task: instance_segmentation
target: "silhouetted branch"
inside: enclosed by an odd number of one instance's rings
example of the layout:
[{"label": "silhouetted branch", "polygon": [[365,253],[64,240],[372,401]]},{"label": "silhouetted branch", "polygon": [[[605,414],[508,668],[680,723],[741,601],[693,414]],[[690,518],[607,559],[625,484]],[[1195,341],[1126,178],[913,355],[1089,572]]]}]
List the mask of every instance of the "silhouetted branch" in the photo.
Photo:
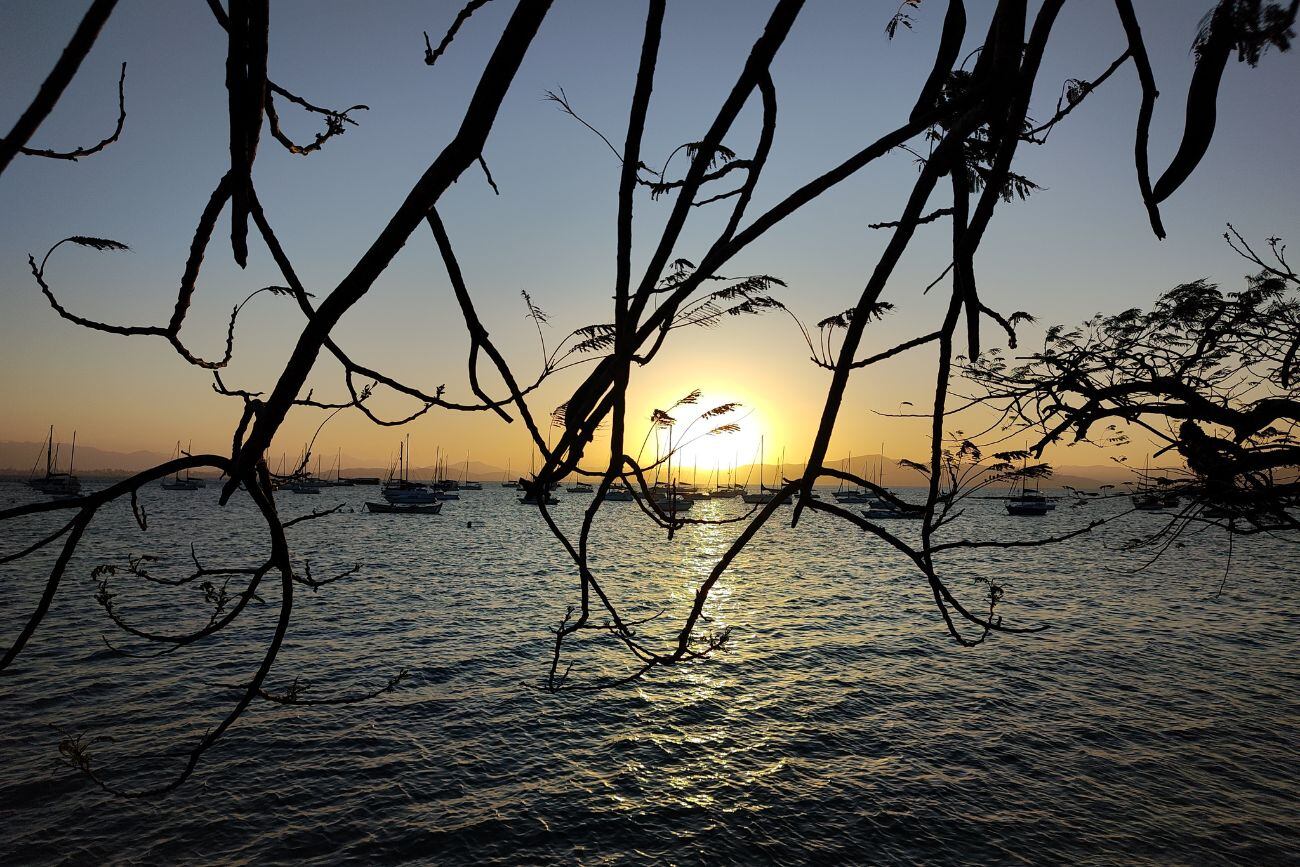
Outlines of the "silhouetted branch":
[{"label": "silhouetted branch", "polygon": [[35,97],[4,139],[0,139],[0,175],[7,168],[15,155],[21,151],[59,100],[94,44],[104,24],[116,6],[117,0],[94,0],[53,68],[40,87]]},{"label": "silhouetted branch", "polygon": [[[72,161],[98,153],[118,140],[123,130],[126,118],[124,91],[124,84],[127,64],[123,61],[118,84],[118,101],[119,115],[113,132],[94,145],[75,148],[69,151],[59,151],[51,149],[40,149],[23,146],[19,150],[24,155]],[[1,151],[4,143],[0,143]]]}]

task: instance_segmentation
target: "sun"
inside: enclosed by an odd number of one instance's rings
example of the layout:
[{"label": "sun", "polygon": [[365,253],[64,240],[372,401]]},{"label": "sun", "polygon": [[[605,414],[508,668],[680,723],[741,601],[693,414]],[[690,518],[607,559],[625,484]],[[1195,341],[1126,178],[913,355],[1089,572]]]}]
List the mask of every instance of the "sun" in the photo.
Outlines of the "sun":
[{"label": "sun", "polygon": [[[725,483],[732,468],[759,462],[762,443],[772,449],[768,418],[762,410],[733,392],[715,391],[701,394],[691,403],[677,404],[682,395],[663,400],[655,407],[668,413],[673,420],[648,436],[643,460],[646,464],[667,452],[671,427],[674,477],[689,482],[698,477],[701,484],[717,476]],[[642,427],[642,437],[652,428],[648,411]]]}]

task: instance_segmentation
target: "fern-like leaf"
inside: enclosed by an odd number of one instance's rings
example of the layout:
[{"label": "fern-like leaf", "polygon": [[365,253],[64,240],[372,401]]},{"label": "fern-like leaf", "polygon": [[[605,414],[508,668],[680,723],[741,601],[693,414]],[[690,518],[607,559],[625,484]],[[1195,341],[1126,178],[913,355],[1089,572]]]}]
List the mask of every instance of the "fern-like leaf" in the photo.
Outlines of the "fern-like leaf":
[{"label": "fern-like leaf", "polygon": [[72,236],[64,240],[78,245],[88,247],[100,251],[126,251],[130,249],[128,245],[109,239],[100,238],[85,236]]}]

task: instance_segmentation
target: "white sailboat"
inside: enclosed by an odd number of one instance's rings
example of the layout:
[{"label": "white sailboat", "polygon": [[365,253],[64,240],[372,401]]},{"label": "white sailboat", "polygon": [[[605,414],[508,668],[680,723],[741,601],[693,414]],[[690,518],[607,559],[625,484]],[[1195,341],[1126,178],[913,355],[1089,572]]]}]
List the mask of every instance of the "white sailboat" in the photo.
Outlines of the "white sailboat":
[{"label": "white sailboat", "polygon": [[382,496],[391,504],[428,504],[437,502],[439,498],[436,492],[422,484],[409,481],[409,434],[403,450],[403,444],[399,442],[399,459],[395,474],[391,472],[381,491]]}]

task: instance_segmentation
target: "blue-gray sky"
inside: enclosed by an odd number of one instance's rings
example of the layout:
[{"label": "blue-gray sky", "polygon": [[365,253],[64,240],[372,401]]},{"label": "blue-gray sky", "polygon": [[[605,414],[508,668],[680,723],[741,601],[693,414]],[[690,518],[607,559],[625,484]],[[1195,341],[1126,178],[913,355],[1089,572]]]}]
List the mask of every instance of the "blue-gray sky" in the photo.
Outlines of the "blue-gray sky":
[{"label": "blue-gray sky", "polygon": [[[0,178],[0,383],[5,403],[0,439],[37,439],[50,422],[106,448],[166,448],[178,438],[219,450],[238,411],[161,342],[88,333],[54,317],[27,271],[26,258],[69,234],[103,235],[132,245],[127,254],[61,253],[48,275],[71,308],[118,322],[165,321],[199,212],[226,165],[224,35],[201,0],[123,0],[68,92],[31,144],[59,148],[94,142],[114,125],[117,64],[127,61],[127,123],[119,143],[79,163],[21,158]],[[1046,188],[1029,200],[1001,208],[976,261],[983,295],[1003,311],[1028,310],[1049,324],[1145,303],[1162,289],[1203,275],[1233,285],[1248,269],[1219,240],[1226,220],[1252,238],[1296,234],[1300,187],[1293,166],[1300,135],[1300,54],[1270,52],[1256,70],[1232,61],[1223,86],[1216,139],[1196,175],[1163,207],[1169,239],[1154,239],[1137,193],[1131,152],[1139,89],[1127,64],[1055,132],[1046,148],[1022,147],[1016,168]],[[511,90],[484,153],[503,194],[495,197],[477,171],[466,174],[439,206],[488,322],[523,372],[534,370],[536,351],[518,294],[526,288],[552,316],[554,339],[573,326],[604,320],[612,283],[617,162],[599,140],[542,98],[561,86],[587,120],[621,142],[645,9],[632,0],[558,0]],[[436,67],[424,66],[421,29],[439,38],[460,2],[278,2],[272,8],[271,77],[316,103],[338,107],[365,102],[359,125],[305,159],[264,138],[255,175],[261,198],[309,287],[326,293],[368,246],[410,186],[453,133],[471,88],[513,3],[497,0],[473,16]],[[892,43],[883,34],[894,0],[811,0],[773,67],[780,108],[775,148],[751,213],[756,213],[904,119],[931,62],[945,3],[926,0]],[[784,299],[807,322],[851,306],[887,237],[866,224],[896,217],[916,175],[910,156],[899,150],[790,219],[726,268],[730,274],[771,273],[790,283]],[[825,375],[812,367],[790,320],[775,316],[680,337],[633,391],[647,409],[693,387],[757,404],[761,426],[793,456],[806,451]],[[431,239],[418,233],[364,303],[344,320],[338,336],[365,362],[463,397],[465,340]],[[645,146],[646,161],[657,165],[678,144],[701,136],[771,8],[758,0],[671,0]],[[9,0],[0,7],[0,124],[7,129],[34,94],[87,6],[86,0]],[[1154,170],[1159,173],[1177,145],[1193,58],[1189,48],[1209,0],[1137,0],[1161,91],[1150,142]],[[870,415],[928,395],[929,354],[859,377],[834,450],[913,452],[920,428]],[[1124,49],[1111,2],[1070,0],[1045,60],[1032,113],[1047,117],[1066,78],[1094,78]],[[199,351],[219,355],[228,308],[254,288],[283,282],[256,241],[247,272],[232,265],[226,243],[212,246],[186,339]],[[920,233],[885,294],[899,309],[874,335],[880,345],[933,327],[943,298],[918,293],[946,265],[947,230],[938,225]],[[303,323],[286,299],[265,298],[241,322],[231,383],[266,389]],[[525,460],[525,436],[489,418],[436,415],[418,422],[415,437],[490,461]],[[339,418],[327,438],[358,458],[384,458],[393,434]],[[696,260],[722,212],[697,212],[676,254]],[[636,211],[642,261],[667,204],[642,199]],[[743,155],[751,151],[758,117],[752,104],[726,143]],[[310,138],[317,121],[281,105],[284,123],[297,138]],[[981,33],[993,4],[970,2],[971,34]],[[285,428],[290,451],[315,420],[306,414]],[[538,403],[557,403],[575,380],[560,377]],[[338,385],[327,364],[313,381],[326,393]]]}]

